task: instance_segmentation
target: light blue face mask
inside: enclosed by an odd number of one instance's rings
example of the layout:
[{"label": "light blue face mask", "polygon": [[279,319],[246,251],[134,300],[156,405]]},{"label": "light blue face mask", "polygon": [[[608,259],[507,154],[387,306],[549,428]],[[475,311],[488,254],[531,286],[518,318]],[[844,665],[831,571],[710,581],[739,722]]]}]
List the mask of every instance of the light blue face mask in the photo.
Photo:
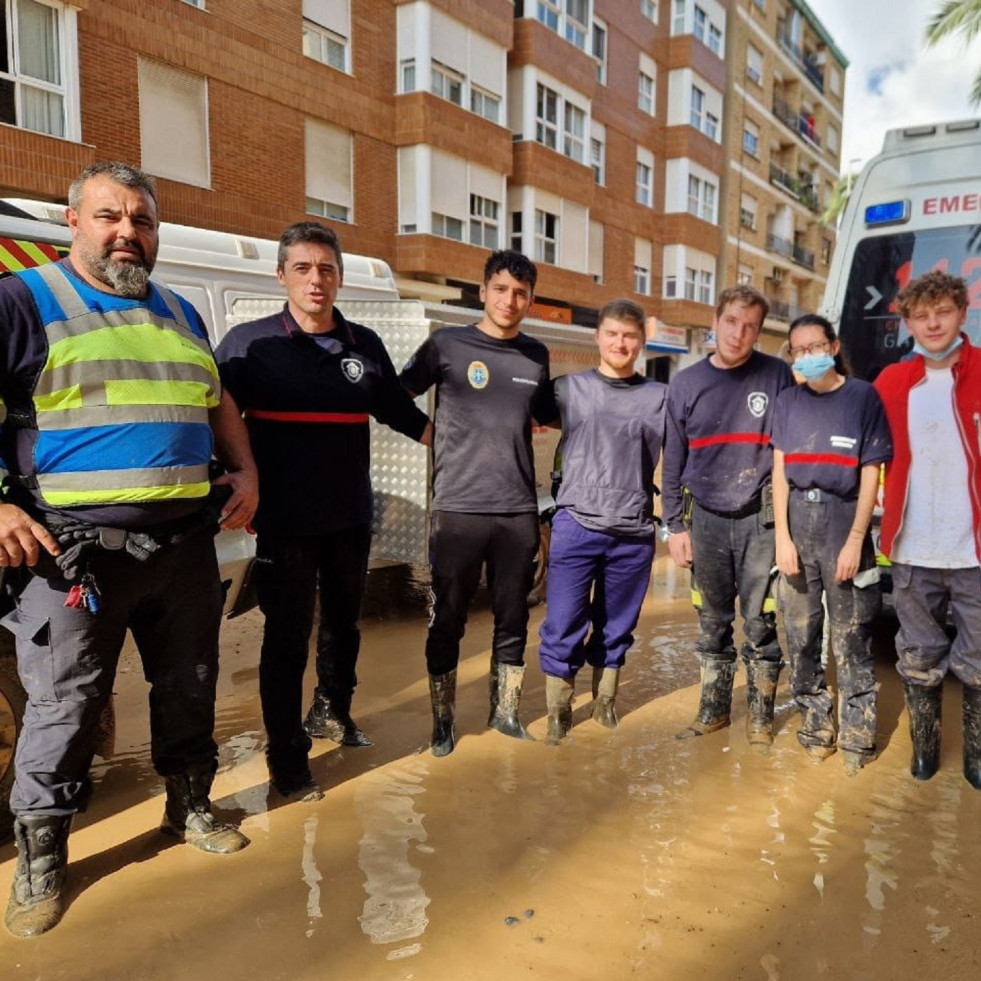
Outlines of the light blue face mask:
[{"label": "light blue face mask", "polygon": [[834,358],[830,353],[806,354],[793,363],[793,370],[801,375],[808,381],[813,381],[820,378],[834,367]]},{"label": "light blue face mask", "polygon": [[941,361],[960,347],[963,342],[963,337],[959,334],[956,339],[946,348],[942,351],[938,352],[931,352],[922,347],[918,342],[914,343],[913,348],[914,352],[934,361]]}]

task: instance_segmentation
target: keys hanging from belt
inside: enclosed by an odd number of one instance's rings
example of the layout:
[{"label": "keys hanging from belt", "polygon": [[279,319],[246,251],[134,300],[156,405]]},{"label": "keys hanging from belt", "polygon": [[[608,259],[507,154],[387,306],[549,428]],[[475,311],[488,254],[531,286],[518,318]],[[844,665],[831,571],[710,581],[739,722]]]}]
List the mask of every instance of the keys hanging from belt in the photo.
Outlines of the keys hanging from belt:
[{"label": "keys hanging from belt", "polygon": [[93,614],[98,613],[101,606],[101,595],[94,576],[86,571],[81,578],[80,582],[73,584],[69,590],[63,605],[68,608],[84,609]]}]

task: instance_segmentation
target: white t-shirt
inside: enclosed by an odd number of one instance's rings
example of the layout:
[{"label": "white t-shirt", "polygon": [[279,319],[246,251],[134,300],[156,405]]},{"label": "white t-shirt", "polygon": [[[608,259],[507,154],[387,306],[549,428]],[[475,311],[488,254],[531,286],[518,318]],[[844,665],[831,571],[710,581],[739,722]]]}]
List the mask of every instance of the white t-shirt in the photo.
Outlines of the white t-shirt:
[{"label": "white t-shirt", "polygon": [[910,391],[908,407],[908,425],[911,459],[907,499],[901,529],[894,543],[891,558],[895,562],[933,568],[953,569],[974,567],[979,564],[973,534],[973,515],[969,489],[969,468],[955,414],[953,395],[953,377],[951,368],[932,369],[928,366],[924,381]]}]

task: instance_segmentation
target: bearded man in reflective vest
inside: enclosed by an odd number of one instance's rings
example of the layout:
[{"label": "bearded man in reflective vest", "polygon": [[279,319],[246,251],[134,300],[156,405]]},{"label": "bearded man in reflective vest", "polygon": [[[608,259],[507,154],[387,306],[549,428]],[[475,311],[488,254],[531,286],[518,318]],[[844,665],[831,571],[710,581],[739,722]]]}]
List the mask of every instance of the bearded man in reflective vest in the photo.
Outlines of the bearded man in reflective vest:
[{"label": "bearded man in reflective vest", "polygon": [[[152,762],[167,786],[162,830],[206,852],[237,852],[249,842],[238,830],[214,819],[209,796],[218,761],[213,732],[222,592],[213,540],[218,520],[228,529],[244,527],[257,505],[257,479],[244,425],[231,399],[223,394],[205,327],[191,304],[149,279],[158,247],[157,201],[153,178],[123,163],[99,163],[88,167],[71,185],[66,216],[74,240],[67,259],[23,271],[0,282],[0,393],[6,414],[0,432],[0,453],[9,472],[0,509],[0,568],[21,578],[14,608],[2,622],[16,637],[18,672],[28,696],[11,799],[18,858],[5,924],[15,936],[39,935],[54,926],[62,916],[69,824],[86,803],[98,721],[110,695],[126,629],[133,633],[148,681]],[[209,466],[213,451],[228,470],[220,512],[209,504]]]}]

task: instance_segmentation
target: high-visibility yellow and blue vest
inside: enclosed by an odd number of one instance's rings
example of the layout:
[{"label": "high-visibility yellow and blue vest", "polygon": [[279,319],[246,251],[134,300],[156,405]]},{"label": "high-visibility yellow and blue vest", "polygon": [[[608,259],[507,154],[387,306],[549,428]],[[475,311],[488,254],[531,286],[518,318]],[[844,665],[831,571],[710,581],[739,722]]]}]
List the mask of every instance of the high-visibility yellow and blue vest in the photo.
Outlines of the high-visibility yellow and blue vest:
[{"label": "high-visibility yellow and blue vest", "polygon": [[50,263],[17,273],[31,292],[47,339],[47,359],[32,388],[33,426],[25,426],[17,438],[37,436],[33,446],[34,473],[39,495],[50,506],[61,508],[89,505],[143,504],[169,500],[202,498],[209,493],[208,467],[214,444],[208,413],[220,400],[220,383],[210,345],[193,307],[168,289],[152,283],[147,298],[128,298],[96,290],[57,263]]}]

